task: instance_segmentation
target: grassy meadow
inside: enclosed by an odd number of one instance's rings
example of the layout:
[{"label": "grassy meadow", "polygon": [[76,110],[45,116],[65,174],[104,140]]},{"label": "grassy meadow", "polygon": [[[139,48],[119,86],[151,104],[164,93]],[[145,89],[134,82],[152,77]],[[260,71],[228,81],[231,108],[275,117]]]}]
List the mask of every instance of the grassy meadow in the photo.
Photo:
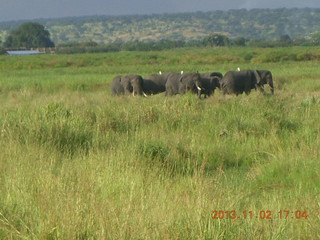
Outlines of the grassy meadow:
[{"label": "grassy meadow", "polygon": [[[62,55],[47,55],[16,57],[0,56],[0,239],[45,239],[50,240],[69,239],[237,239],[320,239],[320,48],[299,48],[273,49],[245,48],[221,48],[181,49],[157,52],[126,52],[102,54]],[[112,97],[108,86],[114,75],[136,73],[143,76],[160,71],[219,71],[223,73],[238,68],[245,69],[269,69],[273,74],[276,88],[274,96],[264,96],[255,91],[248,96],[222,96],[217,89],[213,98],[199,99],[193,95],[166,97],[162,94],[147,97]],[[269,94],[269,86],[264,87]]]}]

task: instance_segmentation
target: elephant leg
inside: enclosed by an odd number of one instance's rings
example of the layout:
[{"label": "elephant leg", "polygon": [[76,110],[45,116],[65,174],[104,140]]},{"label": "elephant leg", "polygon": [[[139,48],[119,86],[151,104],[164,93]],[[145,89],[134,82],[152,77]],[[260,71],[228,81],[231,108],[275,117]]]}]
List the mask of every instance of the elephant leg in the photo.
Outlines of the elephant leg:
[{"label": "elephant leg", "polygon": [[220,89],[222,90],[222,94],[225,95],[227,94],[227,92],[225,88],[223,87]]},{"label": "elephant leg", "polygon": [[260,85],[256,84],[255,88],[256,86],[257,90],[258,88],[260,92],[264,94],[265,94],[264,87]]},{"label": "elephant leg", "polygon": [[238,96],[238,95],[243,93],[243,89],[242,91],[236,91],[236,96]]}]

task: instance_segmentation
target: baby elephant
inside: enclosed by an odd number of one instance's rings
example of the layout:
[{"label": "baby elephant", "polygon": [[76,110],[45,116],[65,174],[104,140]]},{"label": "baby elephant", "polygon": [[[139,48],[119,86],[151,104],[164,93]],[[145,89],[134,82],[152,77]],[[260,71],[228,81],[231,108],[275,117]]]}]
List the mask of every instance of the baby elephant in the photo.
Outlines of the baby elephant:
[{"label": "baby elephant", "polygon": [[221,80],[223,76],[221,73],[217,72],[214,72],[210,73],[204,73],[200,74],[202,83],[202,88],[201,88],[198,93],[200,99],[203,94],[205,98],[208,97],[209,97],[214,94],[215,89],[218,88],[220,89],[220,80]]}]

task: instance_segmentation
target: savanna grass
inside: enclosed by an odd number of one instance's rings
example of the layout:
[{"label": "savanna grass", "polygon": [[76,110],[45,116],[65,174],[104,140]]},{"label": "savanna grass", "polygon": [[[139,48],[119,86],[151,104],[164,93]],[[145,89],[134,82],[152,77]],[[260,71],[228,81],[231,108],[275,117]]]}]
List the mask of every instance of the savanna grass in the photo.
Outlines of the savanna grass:
[{"label": "savanna grass", "polygon": [[[318,86],[320,72],[317,61],[302,62],[260,63],[249,62],[254,58],[262,57],[269,50],[253,49],[223,49],[186,49],[193,57],[186,60],[182,51],[108,54],[64,56],[40,56],[43,66],[36,65],[36,69],[27,70],[26,66],[38,60],[32,57],[23,58],[20,67],[11,67],[1,72],[0,145],[0,239],[316,239],[320,238],[319,197],[320,94]],[[254,91],[248,96],[222,96],[218,90],[212,98],[198,100],[194,95],[175,96],[168,98],[161,94],[148,97],[112,97],[108,85],[114,75],[126,73],[148,74],[167,69],[177,71],[183,68],[225,72],[236,67],[270,69],[274,75],[276,86],[276,96],[264,96]],[[230,58],[239,59],[239,53],[252,54],[251,60],[238,60],[215,65],[206,64],[197,61],[213,55],[231,54]],[[231,219],[221,215],[219,219],[213,219],[214,211],[234,211],[241,218]],[[81,66],[74,64],[58,66],[52,62],[68,61],[75,63],[88,57],[92,61]],[[279,210],[290,210],[289,218],[280,217]],[[296,218],[296,211],[307,212],[307,217]],[[160,56],[151,58],[154,62],[147,64],[149,54]],[[268,210],[272,219],[265,219]],[[15,62],[14,57],[4,61]],[[116,65],[124,62],[128,65]]]}]

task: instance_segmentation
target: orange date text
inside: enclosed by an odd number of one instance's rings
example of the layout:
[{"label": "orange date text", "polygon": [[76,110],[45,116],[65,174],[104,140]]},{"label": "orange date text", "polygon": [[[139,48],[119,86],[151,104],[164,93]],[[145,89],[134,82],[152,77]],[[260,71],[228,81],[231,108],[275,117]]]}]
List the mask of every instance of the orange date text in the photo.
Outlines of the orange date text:
[{"label": "orange date text", "polygon": [[291,211],[287,210],[273,211],[268,210],[254,211],[244,210],[246,211],[240,211],[230,210],[232,211],[214,210],[216,211],[212,211],[212,219],[267,219],[265,220],[272,219],[307,219],[308,215],[307,211],[299,210]]}]

